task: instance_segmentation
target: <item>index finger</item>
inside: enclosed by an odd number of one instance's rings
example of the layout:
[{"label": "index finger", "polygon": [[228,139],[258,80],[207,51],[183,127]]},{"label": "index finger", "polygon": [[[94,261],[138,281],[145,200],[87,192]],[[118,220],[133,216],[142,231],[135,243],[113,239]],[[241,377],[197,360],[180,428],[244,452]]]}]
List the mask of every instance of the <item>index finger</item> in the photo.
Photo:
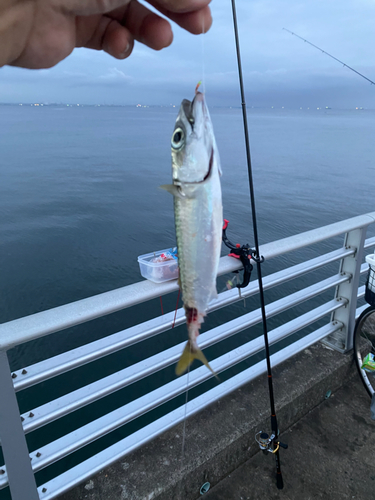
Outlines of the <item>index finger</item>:
[{"label": "index finger", "polygon": [[209,5],[211,2],[211,0],[157,0],[147,0],[148,4],[149,3],[159,10],[163,9],[164,10],[171,13],[186,13],[191,12],[198,11]]},{"label": "index finger", "polygon": [[177,2],[174,0],[147,0],[148,3],[154,7],[161,13],[173,21],[184,29],[194,34],[206,33],[212,25],[212,20],[210,8],[208,6],[211,0],[181,0]]}]

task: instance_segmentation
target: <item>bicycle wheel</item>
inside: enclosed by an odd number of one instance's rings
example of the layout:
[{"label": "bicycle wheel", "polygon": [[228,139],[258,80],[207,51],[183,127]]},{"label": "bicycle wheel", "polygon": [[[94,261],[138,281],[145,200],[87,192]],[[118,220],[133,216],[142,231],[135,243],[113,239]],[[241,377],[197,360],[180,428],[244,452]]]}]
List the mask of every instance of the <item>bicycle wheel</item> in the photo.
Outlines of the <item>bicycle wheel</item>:
[{"label": "bicycle wheel", "polygon": [[355,362],[362,381],[366,389],[370,396],[375,392],[375,372],[370,373],[361,369],[363,359],[367,354],[372,353],[375,355],[375,307],[371,306],[363,311],[357,320],[354,331],[353,344]]}]

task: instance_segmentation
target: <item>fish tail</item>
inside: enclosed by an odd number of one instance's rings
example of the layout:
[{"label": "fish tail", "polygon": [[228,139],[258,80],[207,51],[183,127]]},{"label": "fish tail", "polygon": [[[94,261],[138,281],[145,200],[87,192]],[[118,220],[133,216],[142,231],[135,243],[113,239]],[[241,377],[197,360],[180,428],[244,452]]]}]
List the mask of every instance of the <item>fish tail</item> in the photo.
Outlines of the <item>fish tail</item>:
[{"label": "fish tail", "polygon": [[201,350],[197,347],[192,347],[190,339],[189,339],[179,360],[175,371],[178,376],[184,373],[189,367],[195,359],[199,360],[213,373],[218,380],[219,380],[218,376],[209,364],[205,356]]}]

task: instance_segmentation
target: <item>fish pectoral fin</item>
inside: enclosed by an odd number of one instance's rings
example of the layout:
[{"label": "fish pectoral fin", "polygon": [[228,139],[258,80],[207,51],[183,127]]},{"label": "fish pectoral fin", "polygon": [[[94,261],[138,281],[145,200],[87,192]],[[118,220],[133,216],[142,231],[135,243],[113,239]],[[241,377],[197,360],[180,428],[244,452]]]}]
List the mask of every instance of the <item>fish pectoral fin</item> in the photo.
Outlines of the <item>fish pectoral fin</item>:
[{"label": "fish pectoral fin", "polygon": [[192,350],[191,346],[190,341],[188,341],[180,358],[175,371],[178,376],[183,374],[185,372],[195,359],[199,360],[214,374],[216,378],[220,381],[219,377],[211,367],[202,351],[198,348],[197,350]]},{"label": "fish pectoral fin", "polygon": [[185,197],[185,196],[179,188],[180,187],[173,185],[175,184],[168,184],[164,185],[158,186],[162,189],[168,192],[174,196],[179,198],[184,199]]}]

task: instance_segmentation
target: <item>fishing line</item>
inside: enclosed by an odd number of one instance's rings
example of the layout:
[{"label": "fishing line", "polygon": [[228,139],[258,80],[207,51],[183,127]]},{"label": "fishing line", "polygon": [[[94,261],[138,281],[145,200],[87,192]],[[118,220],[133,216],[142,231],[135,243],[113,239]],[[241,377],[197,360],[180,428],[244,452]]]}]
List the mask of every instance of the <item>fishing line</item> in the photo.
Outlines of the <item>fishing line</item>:
[{"label": "fishing line", "polygon": [[[182,478],[182,469],[185,457],[186,434],[187,420],[187,415],[188,393],[189,384],[190,370],[190,365],[189,363],[187,374],[187,384],[185,394],[184,418],[183,423],[182,436],[181,455],[180,459],[181,465],[180,473]],[[180,498],[183,498],[182,491],[182,481],[180,481],[180,489],[179,487]],[[190,355],[191,353],[191,347],[189,343]]]},{"label": "fishing line", "polygon": [[[183,460],[184,462],[185,454],[186,434],[187,412],[188,395],[189,389],[190,364],[189,362],[187,374],[187,378],[185,394],[184,414],[183,425],[182,434],[181,455],[180,462],[181,460],[181,471],[182,473]],[[189,353],[191,357],[191,346],[189,341]],[[181,486],[182,488],[182,483]]]},{"label": "fishing line", "polygon": [[161,314],[164,315],[163,307],[162,298],[160,295],[160,300],[161,310]]},{"label": "fishing line", "polygon": [[202,55],[201,53],[202,63],[202,77],[201,79],[203,83],[202,88],[203,93],[206,94],[205,74],[205,19],[203,15],[202,18],[202,36],[201,49]]},{"label": "fishing line", "polygon": [[180,293],[181,291],[179,287],[179,289],[177,299],[174,318],[172,325],[172,330],[175,326],[176,318],[178,308]]},{"label": "fishing line", "polygon": [[[187,413],[187,408],[189,387],[190,367],[189,363],[187,374],[187,381],[185,395],[185,404],[184,415],[182,436],[181,457],[181,468],[185,455],[186,435]],[[196,92],[198,88],[202,83],[202,91],[206,96],[205,73],[205,20],[203,15],[202,18],[202,36],[201,49],[202,71],[202,77],[197,85]],[[173,323],[172,328],[174,328],[176,318],[177,310],[180,294],[180,290],[179,290],[176,307],[175,315]],[[191,356],[191,347],[189,343],[190,354]]]},{"label": "fishing line", "polygon": [[[266,316],[261,265],[264,259],[260,256],[255,201],[249,137],[245,97],[243,81],[239,39],[235,0],[231,0],[232,4],[232,8],[234,29],[239,79],[244,128],[247,162],[252,216],[255,251],[253,258],[256,262],[259,287],[259,294],[261,307],[264,341],[265,345],[267,368],[269,393],[271,412],[271,423],[272,433],[269,444],[273,446],[273,451],[276,461],[276,470],[277,488],[283,489],[283,481],[280,468],[279,449],[280,444],[277,442],[278,434],[278,427],[275,409],[272,375]],[[280,446],[286,447],[285,444]]]},{"label": "fishing line", "polygon": [[[181,460],[185,459],[184,458],[185,453],[186,435],[187,408],[188,398],[189,377],[190,375],[190,366],[189,364],[187,375],[187,389],[185,393],[185,411],[184,415],[183,434],[182,443],[181,456]],[[190,354],[191,352],[191,346],[190,348]]]}]

